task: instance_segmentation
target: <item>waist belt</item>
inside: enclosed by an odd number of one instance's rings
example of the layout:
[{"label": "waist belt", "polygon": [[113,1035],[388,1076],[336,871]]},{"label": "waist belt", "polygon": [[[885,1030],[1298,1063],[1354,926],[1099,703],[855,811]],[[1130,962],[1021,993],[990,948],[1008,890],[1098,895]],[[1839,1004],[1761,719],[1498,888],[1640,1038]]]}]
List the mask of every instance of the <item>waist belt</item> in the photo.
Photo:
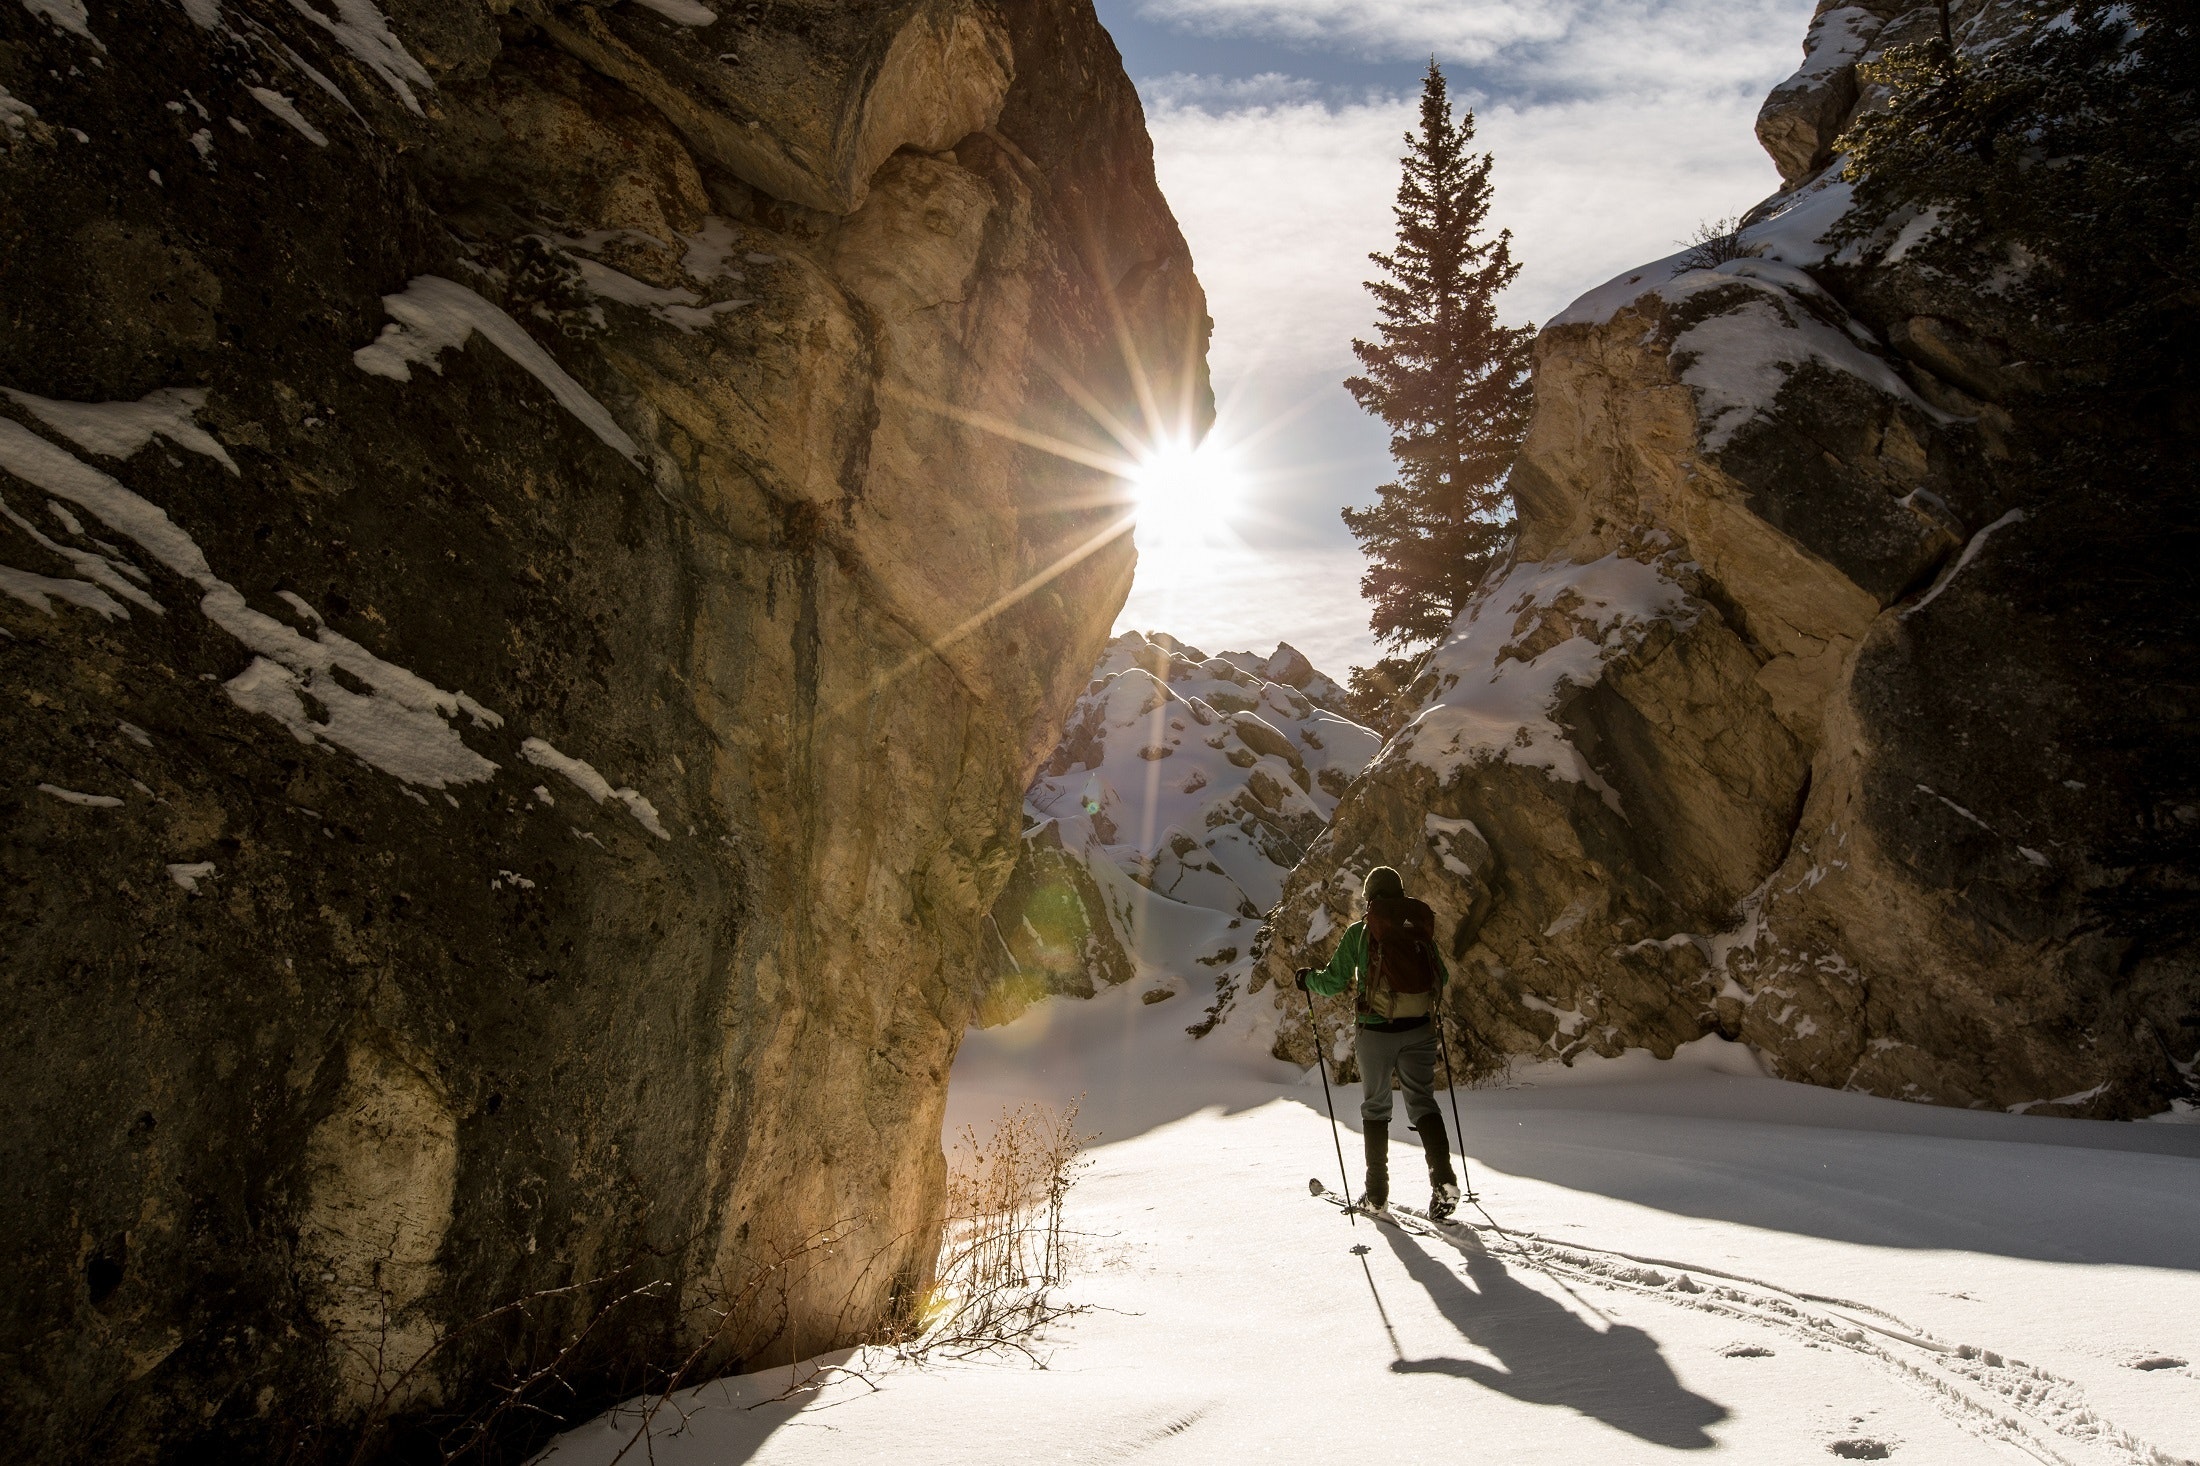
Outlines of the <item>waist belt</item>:
[{"label": "waist belt", "polygon": [[1389,1033],[1407,1032],[1427,1025],[1430,1019],[1427,1014],[1376,1022],[1361,1022],[1359,1026],[1370,1031]]}]

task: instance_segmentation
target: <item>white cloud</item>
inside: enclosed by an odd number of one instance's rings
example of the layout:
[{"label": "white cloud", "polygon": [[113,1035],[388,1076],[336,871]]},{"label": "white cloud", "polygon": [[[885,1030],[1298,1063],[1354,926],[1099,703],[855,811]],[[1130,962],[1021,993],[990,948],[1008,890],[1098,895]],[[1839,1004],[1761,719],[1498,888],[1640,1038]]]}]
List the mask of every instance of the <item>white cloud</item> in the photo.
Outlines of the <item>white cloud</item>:
[{"label": "white cloud", "polygon": [[1140,7],[1140,17],[1210,35],[1257,38],[1292,44],[1337,47],[1372,56],[1392,57],[1434,51],[1445,59],[1483,60],[1510,44],[1526,40],[1553,40],[1564,34],[1576,6],[1497,1],[1469,6],[1450,0],[1151,0]]},{"label": "white cloud", "polygon": [[1420,60],[1433,54],[1441,62],[1502,69],[1506,89],[1551,89],[1576,95],[1670,84],[1681,77],[1691,85],[1763,87],[1796,64],[1811,6],[1794,0],[1481,0],[1470,5],[1454,0],[1147,0],[1137,8],[1140,19],[1206,36],[1263,41],[1375,60]]},{"label": "white cloud", "polygon": [[[1147,111],[1160,181],[1185,231],[1217,324],[1212,360],[1219,381],[1251,369],[1349,370],[1351,338],[1369,332],[1373,315],[1362,283],[1375,272],[1366,256],[1393,242],[1392,204],[1405,131],[1415,122],[1416,99],[1398,98],[1335,106],[1307,99],[1219,105],[1173,78],[1151,89]],[[1701,220],[1738,212],[1777,187],[1777,177],[1752,135],[1757,94],[1728,89],[1534,104],[1484,103],[1478,110],[1479,145],[1496,154],[1492,227],[1510,228],[1522,273],[1505,303],[1512,319],[1541,321],[1578,294],[1634,263],[1663,256]]]},{"label": "white cloud", "polygon": [[1631,265],[1666,255],[1701,221],[1740,212],[1778,187],[1777,173],[1754,139],[1752,125],[1759,98],[1728,94],[1670,95],[1648,100],[1577,100],[1553,105],[1484,108],[1479,118],[1480,143],[1497,156],[1492,223],[1512,230],[1522,273],[1506,300],[1513,316],[1544,321],[1581,293]]},{"label": "white cloud", "polygon": [[1271,71],[1244,77],[1230,77],[1181,72],[1142,80],[1138,86],[1146,105],[1217,112],[1321,101],[1324,88],[1314,80]]},{"label": "white cloud", "polygon": [[1367,628],[1367,610],[1356,589],[1363,567],[1357,548],[1345,545],[1291,550],[1235,550],[1218,552],[1194,574],[1172,560],[1170,577],[1150,576],[1144,564],[1129,599],[1116,621],[1114,630],[1167,631],[1211,654],[1227,650],[1272,651],[1278,641],[1288,641],[1306,653],[1316,667],[1341,682],[1351,665],[1367,665],[1379,654]]},{"label": "white cloud", "polygon": [[1160,183],[1185,232],[1217,326],[1210,359],[1220,383],[1255,368],[1326,372],[1350,362],[1349,341],[1370,319],[1360,283],[1372,273],[1365,256],[1390,242],[1400,134],[1410,117],[1410,103],[1392,102],[1334,108],[1312,101],[1219,108],[1176,102],[1174,92],[1154,97],[1147,108]]}]

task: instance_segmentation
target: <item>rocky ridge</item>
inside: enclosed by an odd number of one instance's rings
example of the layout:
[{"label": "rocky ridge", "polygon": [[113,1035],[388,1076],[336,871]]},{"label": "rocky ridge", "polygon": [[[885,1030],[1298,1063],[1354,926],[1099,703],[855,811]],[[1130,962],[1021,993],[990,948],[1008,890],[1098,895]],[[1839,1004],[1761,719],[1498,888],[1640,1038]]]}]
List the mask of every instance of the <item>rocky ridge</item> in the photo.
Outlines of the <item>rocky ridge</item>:
[{"label": "rocky ridge", "polygon": [[1089,4],[909,0],[824,4],[187,0],[129,7],[65,0],[0,8],[0,945],[11,1195],[0,1386],[18,1460],[299,1459],[435,1453],[528,1424],[526,1380],[553,1362],[579,1398],[814,1352],[898,1316],[928,1281],[942,1182],[940,1111],[989,911],[1015,860],[1018,801],[1100,651],[1132,568],[1100,475],[1026,444],[1112,447],[1081,403],[1133,419],[1141,369],[1164,401],[1205,402],[1203,297],[1153,174],[1138,100]]},{"label": "rocky ridge", "polygon": [[[2191,712],[2160,684],[2159,658],[2194,642],[2172,550],[2191,522],[2175,491],[2134,491],[2161,421],[2087,409],[2104,461],[2061,480],[2039,469],[2057,447],[2052,393],[2097,370],[2019,301],[2055,286],[2020,232],[1942,247],[1940,210],[1912,205],[1872,214],[1834,154],[1842,130],[1886,100],[1857,70],[1897,45],[1938,37],[1938,6],[1822,5],[1799,72],[1769,97],[1757,128],[1788,184],[1734,235],[1625,273],[1556,316],[1536,342],[1533,423],[1514,475],[1519,537],[1419,676],[1416,715],[1341,802],[1331,828],[1292,876],[1249,991],[1279,1008],[1278,1055],[1311,1063],[1316,1041],[1285,988],[1302,953],[1327,951],[1367,866],[1391,863],[1436,907],[1458,978],[1450,1008],[1479,1073],[1519,1056],[1671,1049],[1709,1032],[1750,1043],[1780,1076],[1937,1103],[2107,1117],[2148,1115],[2193,1101],[2200,980],[2187,890],[2194,870]],[[2042,20],[2016,5],[1957,3],[1954,38],[1968,64],[2041,35]]]},{"label": "rocky ridge", "polygon": [[1064,733],[1025,794],[1023,843],[1016,868],[991,912],[978,1001],[980,1024],[1006,1021],[1043,996],[1091,997],[1100,988],[1142,979],[1147,1002],[1173,997],[1202,973],[1216,980],[1218,1012],[1255,964],[1254,935],[1288,874],[1325,830],[1339,799],[1381,745],[1379,737],[1331,708],[1342,692],[1286,642],[1268,656],[1227,652],[1212,657],[1165,634],[1132,631],[1110,642],[1068,718]]}]

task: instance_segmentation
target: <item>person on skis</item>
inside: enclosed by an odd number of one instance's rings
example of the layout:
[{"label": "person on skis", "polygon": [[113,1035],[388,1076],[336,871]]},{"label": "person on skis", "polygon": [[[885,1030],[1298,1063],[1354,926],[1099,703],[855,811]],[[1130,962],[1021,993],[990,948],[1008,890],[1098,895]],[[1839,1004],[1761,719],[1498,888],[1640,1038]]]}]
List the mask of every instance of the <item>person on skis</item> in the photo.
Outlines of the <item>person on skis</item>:
[{"label": "person on skis", "polygon": [[1363,884],[1364,919],[1348,926],[1326,967],[1298,969],[1297,986],[1324,996],[1355,992],[1355,1048],[1364,1094],[1361,1107],[1366,1163],[1365,1191],[1360,1206],[1374,1212],[1388,1206],[1388,1128],[1393,1108],[1392,1075],[1404,1091],[1409,1122],[1422,1138],[1432,1190],[1429,1214],[1438,1220],[1451,1216],[1459,1205],[1460,1191],[1449,1153],[1449,1141],[1433,1091],[1439,1041],[1432,1022],[1448,974],[1435,944],[1433,912],[1425,903],[1407,896],[1399,873],[1386,865],[1370,871]]}]

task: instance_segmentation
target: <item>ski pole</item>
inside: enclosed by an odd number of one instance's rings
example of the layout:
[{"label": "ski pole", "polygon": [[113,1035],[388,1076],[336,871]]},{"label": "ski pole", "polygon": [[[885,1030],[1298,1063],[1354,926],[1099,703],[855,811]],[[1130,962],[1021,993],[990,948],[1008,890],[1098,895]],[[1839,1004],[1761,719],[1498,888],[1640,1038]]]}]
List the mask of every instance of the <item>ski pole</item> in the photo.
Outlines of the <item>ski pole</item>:
[{"label": "ski pole", "polygon": [[1447,1084],[1454,1117],[1454,1132],[1458,1140],[1460,1156],[1460,1174],[1464,1198],[1470,1201],[1475,1199],[1465,1153],[1463,1128],[1460,1121],[1456,1093],[1456,1084],[1448,1051],[1448,1039],[1443,1015],[1440,1009],[1437,1016],[1440,1047],[1443,1054]]},{"label": "ski pole", "polygon": [[1312,1001],[1310,988],[1303,986],[1303,972],[1301,988],[1306,997],[1311,1030],[1316,1051],[1316,1065],[1321,1074],[1325,1103],[1332,1128],[1333,1141],[1340,1167],[1340,1177],[1344,1188],[1342,1194],[1347,1202],[1347,1214],[1356,1228],[1356,1216],[1349,1204],[1350,1199],[1349,1176],[1345,1163],[1326,1071],[1326,1064],[1321,1036]]}]

